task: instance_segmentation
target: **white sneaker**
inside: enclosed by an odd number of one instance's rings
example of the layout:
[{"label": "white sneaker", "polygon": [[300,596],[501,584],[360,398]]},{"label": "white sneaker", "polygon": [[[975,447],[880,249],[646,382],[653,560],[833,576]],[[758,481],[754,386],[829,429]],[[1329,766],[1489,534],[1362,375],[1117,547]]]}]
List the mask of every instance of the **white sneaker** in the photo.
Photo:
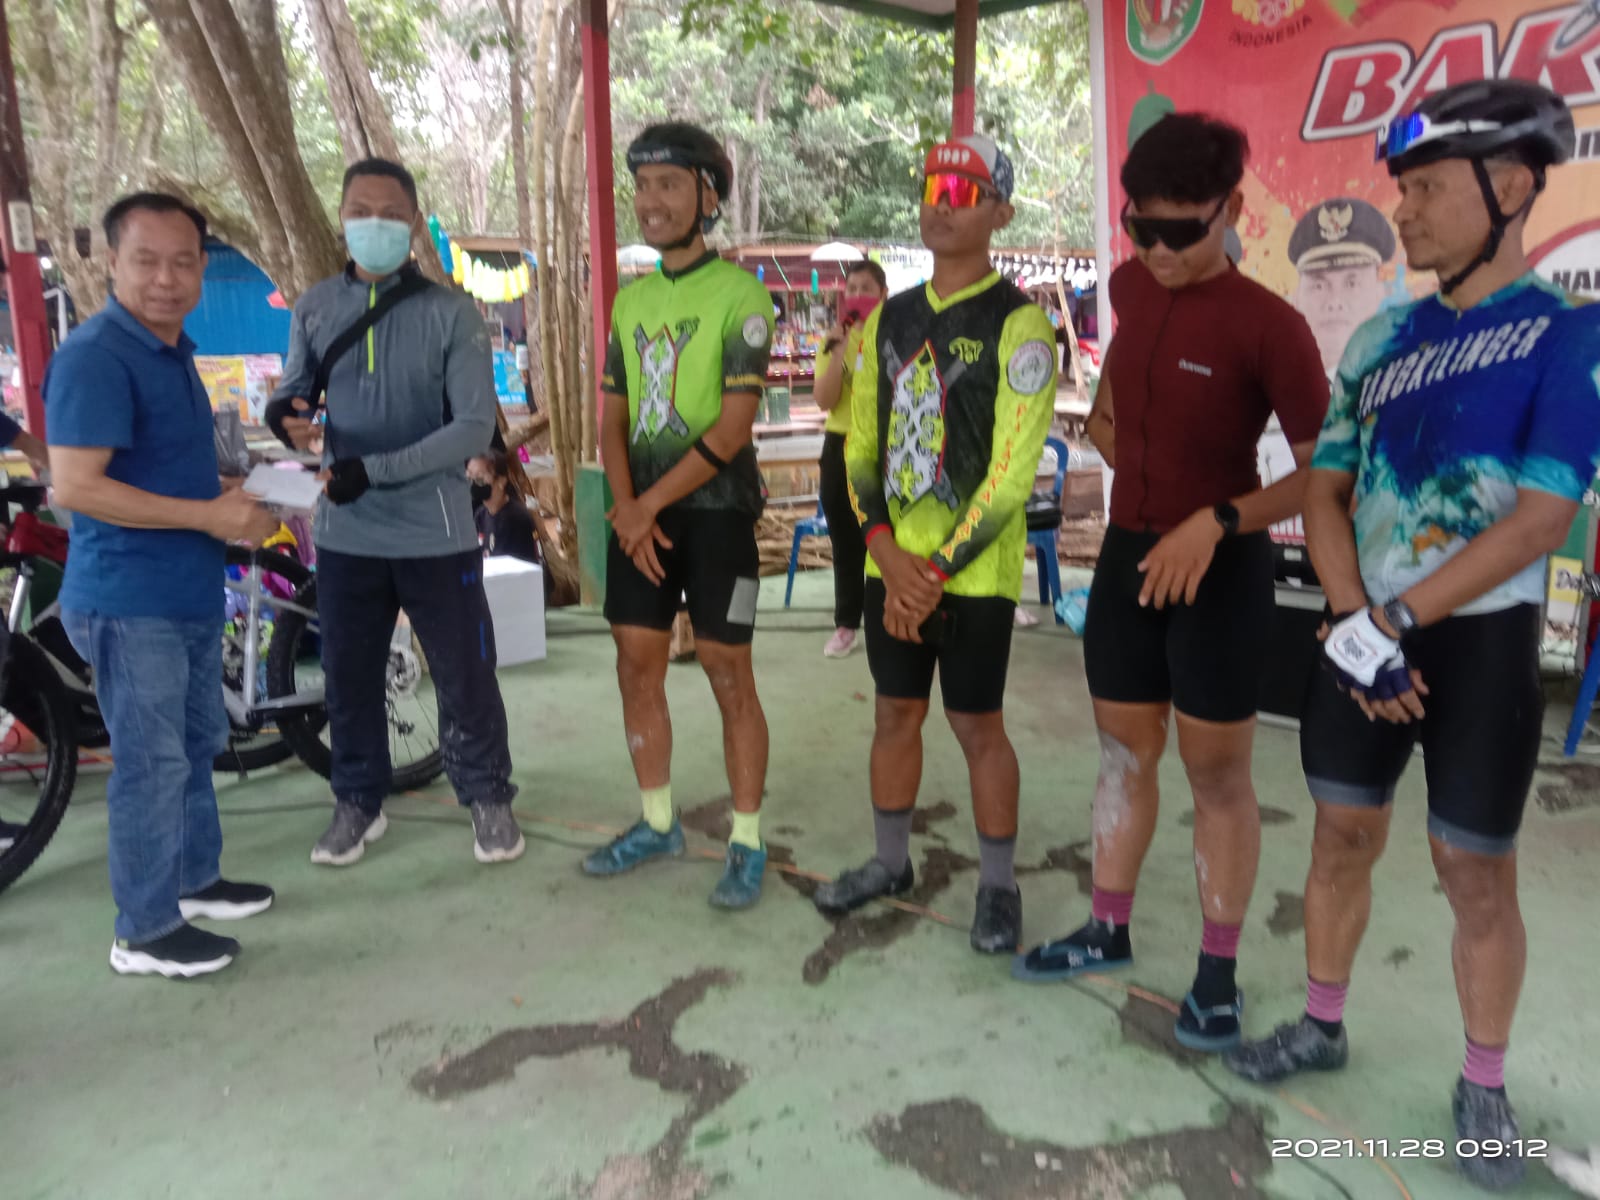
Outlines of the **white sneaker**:
[{"label": "white sneaker", "polygon": [[839,627],[824,647],[824,656],[828,658],[841,659],[851,654],[857,647],[859,640],[857,630]]}]

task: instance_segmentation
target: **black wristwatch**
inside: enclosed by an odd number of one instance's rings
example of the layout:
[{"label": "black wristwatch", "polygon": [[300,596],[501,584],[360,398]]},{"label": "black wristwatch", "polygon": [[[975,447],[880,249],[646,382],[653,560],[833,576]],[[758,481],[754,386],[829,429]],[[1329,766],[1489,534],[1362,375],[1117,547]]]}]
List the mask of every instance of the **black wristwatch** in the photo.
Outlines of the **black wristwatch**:
[{"label": "black wristwatch", "polygon": [[1404,641],[1408,635],[1419,627],[1419,621],[1413,609],[1402,599],[1396,598],[1384,605],[1381,610],[1385,620],[1396,633],[1397,640]]},{"label": "black wristwatch", "polygon": [[1230,502],[1224,502],[1214,506],[1213,513],[1216,520],[1221,527],[1225,536],[1235,536],[1238,532],[1240,521],[1240,514],[1236,506]]}]

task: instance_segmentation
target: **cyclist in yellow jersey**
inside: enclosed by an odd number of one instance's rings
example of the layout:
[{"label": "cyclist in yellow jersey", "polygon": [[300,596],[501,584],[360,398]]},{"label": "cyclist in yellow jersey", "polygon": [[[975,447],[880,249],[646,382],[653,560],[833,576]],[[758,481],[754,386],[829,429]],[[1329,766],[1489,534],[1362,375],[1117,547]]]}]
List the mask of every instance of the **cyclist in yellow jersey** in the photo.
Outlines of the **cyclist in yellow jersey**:
[{"label": "cyclist in yellow jersey", "polygon": [[863,610],[866,548],[850,502],[844,450],[851,424],[854,369],[861,352],[861,337],[867,317],[887,295],[887,279],[881,264],[865,260],[852,264],[846,272],[839,320],[826,336],[816,359],[814,397],[818,407],[827,413],[820,467],[821,506],[832,545],[835,599],[835,631],[824,648],[826,658],[845,658],[857,648]]},{"label": "cyclist in yellow jersey", "polygon": [[768,730],[753,678],[751,647],[759,588],[755,523],[765,503],[753,442],[753,424],[767,369],[773,326],[773,301],[758,280],[707,249],[705,241],[731,188],[732,166],[715,138],[695,126],[675,123],[649,126],[629,148],[627,161],[636,181],[635,208],[644,239],[662,253],[661,269],[618,293],[602,381],[606,400],[602,424],[602,459],[615,498],[607,564],[606,614],[615,638],[626,735],[642,797],[643,819],[583,862],[588,875],[613,876],[655,859],[683,854],[685,840],[670,797],[671,727],[665,689],[671,626],[685,596],[698,652],[720,709],[734,816],[724,873],[710,899],[715,907],[740,910],[758,902],[767,854],[759,837],[759,814],[767,766]]},{"label": "cyclist in yellow jersey", "polygon": [[1026,533],[1023,509],[1053,414],[1056,355],[1053,330],[1045,313],[992,269],[989,241],[1013,219],[1011,163],[989,138],[970,136],[935,146],[926,159],[920,230],[935,259],[932,281],[888,300],[867,320],[853,398],[853,424],[846,450],[850,491],[869,551],[865,620],[868,657],[877,692],[871,775],[877,853],[864,865],[817,889],[815,903],[826,915],[847,912],[879,896],[903,893],[914,884],[908,842],[922,766],[922,734],[937,669],[946,713],[967,760],[980,845],[980,881],[970,944],[981,953],[1013,952],[1021,934],[1021,900],[1013,872],[1020,770],[1001,715],[1014,614],[1020,592]]}]

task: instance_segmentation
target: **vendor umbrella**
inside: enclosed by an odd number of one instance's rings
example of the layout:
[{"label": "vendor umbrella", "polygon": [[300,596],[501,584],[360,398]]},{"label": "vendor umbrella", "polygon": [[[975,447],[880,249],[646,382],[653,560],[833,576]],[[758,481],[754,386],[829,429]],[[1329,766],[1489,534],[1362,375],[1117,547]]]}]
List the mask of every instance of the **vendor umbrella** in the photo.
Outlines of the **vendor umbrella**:
[{"label": "vendor umbrella", "polygon": [[809,260],[814,263],[849,263],[861,261],[866,257],[859,248],[839,241],[835,241],[821,245],[810,254]]}]

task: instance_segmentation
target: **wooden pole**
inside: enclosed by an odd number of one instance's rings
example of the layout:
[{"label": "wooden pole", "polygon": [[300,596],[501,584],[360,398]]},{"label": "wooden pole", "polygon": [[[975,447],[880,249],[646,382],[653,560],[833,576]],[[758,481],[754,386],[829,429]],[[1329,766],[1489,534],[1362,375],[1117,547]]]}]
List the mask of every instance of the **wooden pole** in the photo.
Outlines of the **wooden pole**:
[{"label": "wooden pole", "polygon": [[954,44],[953,135],[959,137],[975,132],[975,82],[979,0],[956,0],[954,31]]},{"label": "wooden pole", "polygon": [[[593,380],[597,391],[609,336],[612,307],[617,288],[615,184],[613,158],[608,0],[583,0],[582,54],[584,123],[589,209],[589,265],[592,308],[588,379]],[[596,429],[603,421],[603,396],[596,396]]]}]

